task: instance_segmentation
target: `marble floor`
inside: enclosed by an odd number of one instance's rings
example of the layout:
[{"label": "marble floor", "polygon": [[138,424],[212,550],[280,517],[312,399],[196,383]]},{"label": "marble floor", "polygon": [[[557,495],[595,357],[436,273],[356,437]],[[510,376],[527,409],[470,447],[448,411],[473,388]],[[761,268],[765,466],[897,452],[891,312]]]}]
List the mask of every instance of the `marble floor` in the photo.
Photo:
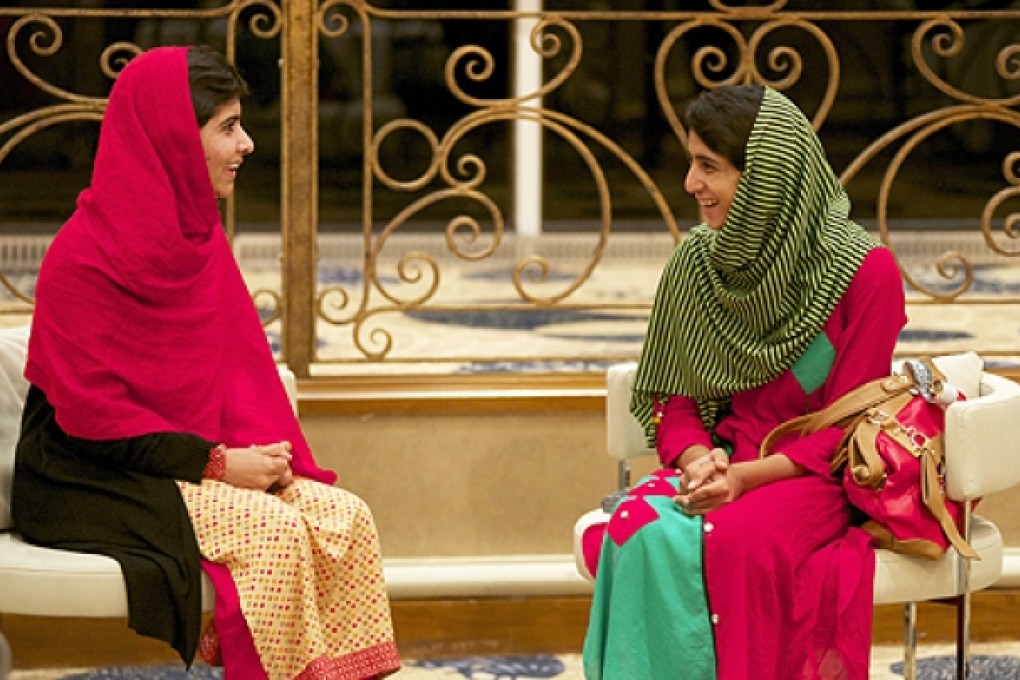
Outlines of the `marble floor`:
[{"label": "marble floor", "polygon": [[[602,371],[607,363],[638,356],[659,272],[674,243],[667,235],[615,234],[595,261],[592,234],[545,235],[537,243],[506,242],[495,256],[475,261],[452,257],[444,240],[429,236],[392,242],[393,253],[379,252],[373,282],[364,281],[361,240],[333,235],[321,237],[317,282],[320,290],[333,289],[323,300],[322,310],[332,310],[338,322],[318,321],[316,374],[389,374],[493,372]],[[1015,257],[990,253],[979,233],[920,234],[895,245],[906,277],[909,322],[899,337],[898,352],[905,356],[975,350],[992,366],[1020,367],[1020,271]],[[265,304],[281,293],[278,234],[238,235],[234,250],[251,290],[268,291],[256,299]],[[32,294],[36,262],[46,241],[28,242],[0,251],[25,255],[0,257],[0,267],[25,294]],[[536,298],[570,295],[549,306],[525,304],[514,282],[514,269],[533,255],[550,265],[544,280],[531,280],[528,267],[521,271],[521,287]],[[971,269],[936,266],[947,253],[960,253],[963,259],[949,259],[948,265],[966,262]],[[266,326],[270,341],[278,351],[281,341],[279,322]],[[0,325],[26,324],[29,317],[0,313]],[[352,310],[362,304],[368,312],[363,323],[352,321]],[[389,342],[385,362],[370,357]],[[0,312],[11,297],[0,286]],[[393,304],[387,295],[398,301],[423,299],[423,304]],[[400,270],[400,257],[410,257],[410,269]],[[952,304],[939,303],[939,296],[955,298]],[[422,275],[416,284],[407,273]],[[342,312],[335,307],[347,300]]]}]

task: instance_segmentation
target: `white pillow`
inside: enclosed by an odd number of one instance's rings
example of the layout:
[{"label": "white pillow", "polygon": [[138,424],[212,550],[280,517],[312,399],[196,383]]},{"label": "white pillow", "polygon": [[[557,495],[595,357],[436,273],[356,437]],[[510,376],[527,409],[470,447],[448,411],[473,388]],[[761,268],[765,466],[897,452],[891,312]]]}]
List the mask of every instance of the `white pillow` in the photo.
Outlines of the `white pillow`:
[{"label": "white pillow", "polygon": [[29,327],[24,326],[14,328],[0,329],[0,529],[11,527],[10,501],[14,453],[15,446],[19,437],[23,405],[28,389],[28,384],[23,375],[25,364]]}]

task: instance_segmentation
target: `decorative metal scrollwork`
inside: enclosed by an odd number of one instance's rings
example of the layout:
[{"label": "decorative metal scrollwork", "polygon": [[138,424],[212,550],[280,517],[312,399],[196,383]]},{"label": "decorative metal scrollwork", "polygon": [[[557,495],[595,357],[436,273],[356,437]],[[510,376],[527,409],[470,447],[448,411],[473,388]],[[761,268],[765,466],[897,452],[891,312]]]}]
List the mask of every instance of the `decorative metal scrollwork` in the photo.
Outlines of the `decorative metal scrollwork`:
[{"label": "decorative metal scrollwork", "polygon": [[[284,342],[285,352],[307,341],[310,361],[324,363],[466,360],[408,356],[405,320],[429,315],[514,314],[627,309],[647,312],[652,296],[620,302],[592,302],[584,296],[606,266],[619,229],[622,184],[643,202],[644,217],[677,244],[686,228],[677,217],[694,206],[672,206],[660,175],[620,137],[563,103],[600,56],[595,36],[636,24],[654,28],[646,48],[647,116],[659,118],[670,146],[686,144],[679,108],[694,91],[742,82],[763,83],[794,96],[821,135],[843,120],[842,105],[860,94],[847,91],[845,74],[861,45],[847,49],[846,37],[864,25],[887,37],[899,70],[909,73],[909,90],[893,103],[899,109],[844,157],[840,181],[874,203],[874,223],[881,240],[898,253],[897,224],[911,212],[896,200],[899,190],[940,146],[979,127],[1014,141],[1020,128],[1020,45],[1014,28],[1020,20],[1020,9],[860,10],[790,8],[787,0],[764,0],[758,4],[711,0],[705,10],[634,11],[609,9],[537,11],[475,9],[457,10],[366,0],[223,0],[221,6],[192,9],[0,8],[0,18],[10,18],[4,42],[10,72],[51,101],[0,120],[0,173],[31,136],[64,123],[101,121],[106,99],[49,78],[39,64],[67,50],[68,22],[84,19],[185,19],[226,22],[226,54],[237,57],[239,31],[280,44],[280,65],[312,65],[333,48],[353,58],[345,77],[361,85],[347,90],[345,130],[333,130],[323,121],[307,141],[354,132],[360,174],[360,252],[353,276],[319,284],[314,260],[286,268],[281,289],[261,286],[253,295],[266,323],[287,327],[293,317],[313,326],[300,342]],[[507,146],[486,147],[477,140],[496,138],[505,129],[536,131],[570,162],[572,181],[586,188],[584,240],[567,258],[538,241],[523,248],[512,230],[516,212],[500,186]],[[539,63],[540,77],[522,90],[503,92],[499,78],[513,67],[492,42],[480,38],[445,44],[430,76],[454,113],[440,125],[380,106],[387,88],[385,37],[426,25],[440,32],[458,20],[524,28],[515,47]],[[972,194],[974,235],[983,242],[982,259],[1009,262],[1020,254],[1020,148],[1010,141],[985,153],[995,163],[993,178]],[[913,302],[939,305],[981,303],[974,253],[949,247],[925,261],[923,277],[905,266],[904,275]],[[505,292],[496,300],[449,301],[456,271],[497,266]],[[96,49],[93,71],[112,81],[141,46],[118,39]],[[317,208],[300,207],[280,216],[284,237],[314,242],[318,235]],[[319,186],[318,157],[310,149],[288,147],[284,130],[280,164],[286,174],[300,163],[308,186]],[[299,106],[318,107],[315,83],[290,84],[283,78],[283,97]],[[403,239],[441,215],[428,249]],[[347,344],[339,356],[319,353],[315,338],[325,332]],[[20,305],[31,305],[31,297],[0,271],[0,287]],[[234,209],[228,202],[225,222],[233,235]],[[665,181],[680,182],[682,166]]]}]

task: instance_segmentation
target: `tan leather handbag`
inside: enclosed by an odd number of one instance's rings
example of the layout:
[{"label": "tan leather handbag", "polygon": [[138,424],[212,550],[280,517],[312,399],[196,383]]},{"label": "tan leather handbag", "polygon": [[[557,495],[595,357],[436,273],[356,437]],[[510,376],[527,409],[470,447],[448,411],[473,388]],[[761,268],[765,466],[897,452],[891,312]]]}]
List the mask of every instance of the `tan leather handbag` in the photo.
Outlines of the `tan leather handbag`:
[{"label": "tan leather handbag", "polygon": [[946,407],[964,396],[947,382],[928,357],[904,362],[900,373],[861,385],[823,409],[780,424],[762,441],[761,456],[768,455],[778,441],[792,432],[803,435],[833,426],[842,428],[844,432],[833,460],[833,473],[841,476],[849,502],[869,518],[861,525],[875,538],[878,546],[921,557],[938,560],[951,544],[964,558],[981,559],[959,532],[960,505],[944,496],[944,449],[942,441]]}]

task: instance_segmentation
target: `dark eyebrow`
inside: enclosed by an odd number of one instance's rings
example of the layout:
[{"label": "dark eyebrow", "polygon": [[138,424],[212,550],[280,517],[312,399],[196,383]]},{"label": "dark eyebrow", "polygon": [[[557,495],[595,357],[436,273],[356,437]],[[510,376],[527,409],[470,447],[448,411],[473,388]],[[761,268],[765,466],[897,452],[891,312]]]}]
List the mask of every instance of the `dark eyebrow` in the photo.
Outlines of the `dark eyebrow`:
[{"label": "dark eyebrow", "polygon": [[235,115],[230,117],[223,120],[221,124],[224,127],[231,127],[240,121],[240,115]]}]

